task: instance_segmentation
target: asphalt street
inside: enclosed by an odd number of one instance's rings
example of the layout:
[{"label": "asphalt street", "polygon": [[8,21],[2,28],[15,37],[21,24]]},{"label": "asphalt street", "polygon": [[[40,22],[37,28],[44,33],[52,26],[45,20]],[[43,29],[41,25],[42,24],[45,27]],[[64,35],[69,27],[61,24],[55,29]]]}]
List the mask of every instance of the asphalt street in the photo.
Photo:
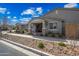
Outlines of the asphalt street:
[{"label": "asphalt street", "polygon": [[7,45],[5,45],[5,44],[0,42],[0,56],[27,56],[27,55],[15,49],[14,49],[11,47]]}]

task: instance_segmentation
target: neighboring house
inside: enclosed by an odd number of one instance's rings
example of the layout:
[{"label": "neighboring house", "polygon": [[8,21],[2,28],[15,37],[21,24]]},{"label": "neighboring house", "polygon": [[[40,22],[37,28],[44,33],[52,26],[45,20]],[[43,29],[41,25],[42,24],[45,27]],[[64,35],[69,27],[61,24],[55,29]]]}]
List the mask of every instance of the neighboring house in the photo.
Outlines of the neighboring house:
[{"label": "neighboring house", "polygon": [[75,8],[58,8],[60,9],[56,9],[54,10],[49,12],[43,16],[38,18],[35,18],[30,21],[29,20],[28,26],[28,30],[29,32],[37,35],[38,34],[43,34],[44,35],[49,32],[54,33],[58,33],[62,34],[66,37],[70,37],[68,38],[73,37],[77,37],[78,39],[79,31],[79,9]]},{"label": "neighboring house", "polygon": [[20,29],[26,29],[27,31],[28,27],[28,21],[26,22],[17,23],[16,26]]},{"label": "neighboring house", "polygon": [[22,29],[26,29],[27,31],[28,27],[28,24],[20,24],[20,25]]}]

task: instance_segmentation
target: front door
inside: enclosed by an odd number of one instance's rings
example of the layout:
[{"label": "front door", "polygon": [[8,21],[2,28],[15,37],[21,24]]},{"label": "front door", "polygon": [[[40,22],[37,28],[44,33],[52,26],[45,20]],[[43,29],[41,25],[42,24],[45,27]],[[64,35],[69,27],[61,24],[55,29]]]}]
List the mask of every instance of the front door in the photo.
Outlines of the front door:
[{"label": "front door", "polygon": [[38,23],[37,25],[36,23],[36,32],[42,32],[42,23]]}]

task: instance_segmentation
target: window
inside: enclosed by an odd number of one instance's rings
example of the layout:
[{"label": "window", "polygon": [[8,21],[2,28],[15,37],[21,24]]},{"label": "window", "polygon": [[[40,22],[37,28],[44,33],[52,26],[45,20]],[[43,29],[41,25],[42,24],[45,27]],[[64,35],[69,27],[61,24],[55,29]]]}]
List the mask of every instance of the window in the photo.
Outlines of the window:
[{"label": "window", "polygon": [[49,23],[49,29],[57,29],[57,23]]}]

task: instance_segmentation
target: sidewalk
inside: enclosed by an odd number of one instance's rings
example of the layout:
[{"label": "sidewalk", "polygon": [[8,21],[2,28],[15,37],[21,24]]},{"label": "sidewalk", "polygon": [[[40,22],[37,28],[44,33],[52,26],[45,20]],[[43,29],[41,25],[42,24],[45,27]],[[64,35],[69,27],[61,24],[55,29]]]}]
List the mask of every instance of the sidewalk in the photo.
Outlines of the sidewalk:
[{"label": "sidewalk", "polygon": [[[28,35],[20,34],[10,33],[6,33],[7,35],[11,35],[23,37],[34,39],[41,40],[43,40],[51,42],[64,42],[66,44],[74,44],[70,42],[72,40],[58,38],[49,37],[41,36],[36,36]],[[72,42],[77,43],[75,44],[79,46],[79,41],[73,40],[72,41]]]},{"label": "sidewalk", "polygon": [[24,37],[35,39],[41,40],[52,41],[57,41],[66,42],[66,39],[56,38],[51,37],[39,36],[28,35],[20,34],[10,33],[6,33],[9,35],[19,36]]}]

